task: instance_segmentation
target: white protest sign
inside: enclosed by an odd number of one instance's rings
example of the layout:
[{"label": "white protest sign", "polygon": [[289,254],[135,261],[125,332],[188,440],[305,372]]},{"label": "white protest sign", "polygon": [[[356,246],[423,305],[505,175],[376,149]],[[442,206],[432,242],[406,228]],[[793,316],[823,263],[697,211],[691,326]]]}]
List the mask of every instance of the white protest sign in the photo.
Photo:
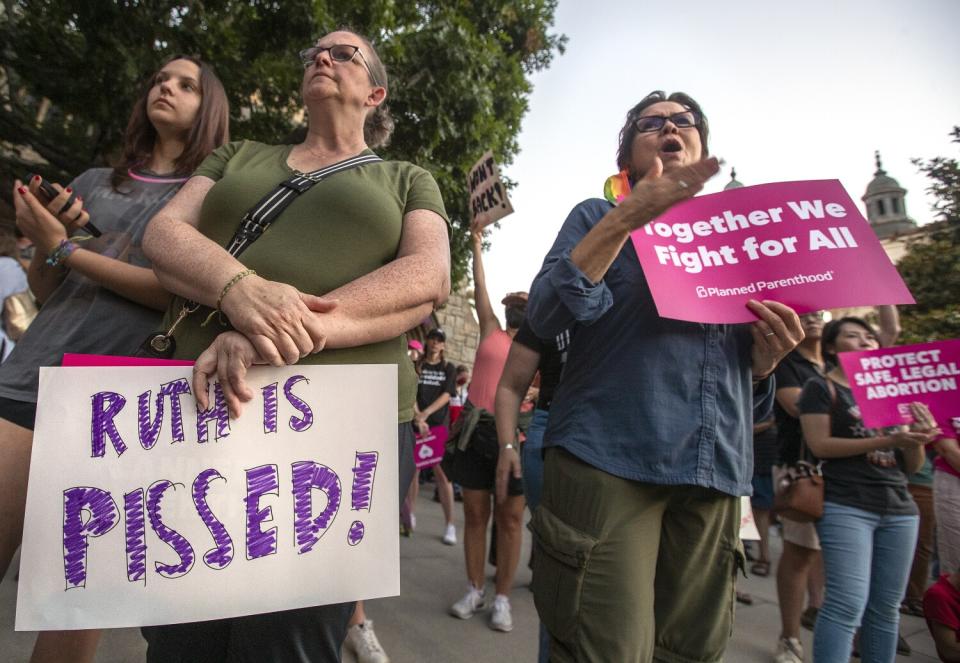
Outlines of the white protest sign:
[{"label": "white protest sign", "polygon": [[399,594],[397,407],[396,365],[325,366],[257,367],[248,374],[255,396],[239,419],[229,420],[219,384],[210,389],[212,408],[198,413],[190,390],[190,367],[82,368],[41,368],[38,409],[30,473],[16,617],[16,630],[111,628],[207,620]]},{"label": "white protest sign", "polygon": [[468,186],[470,193],[470,202],[471,218],[479,222],[480,228],[488,225],[514,212],[505,187],[502,182],[492,151],[488,151],[481,158],[470,170],[468,176]]},{"label": "white protest sign", "polygon": [[740,540],[760,540],[760,533],[756,523],[752,509],[750,498],[746,496],[741,496],[741,519],[739,535]]}]

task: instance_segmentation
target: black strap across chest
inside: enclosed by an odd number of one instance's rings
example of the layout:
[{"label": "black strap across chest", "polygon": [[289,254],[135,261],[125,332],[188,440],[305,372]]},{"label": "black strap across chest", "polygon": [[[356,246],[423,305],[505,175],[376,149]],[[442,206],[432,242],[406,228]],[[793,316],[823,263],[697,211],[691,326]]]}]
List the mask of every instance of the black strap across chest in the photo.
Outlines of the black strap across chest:
[{"label": "black strap across chest", "polygon": [[374,154],[362,154],[308,173],[295,172],[292,176],[280,183],[244,214],[240,224],[226,248],[232,256],[237,257],[262,235],[292,202],[315,185],[332,175],[370,163],[381,162],[381,158]]}]

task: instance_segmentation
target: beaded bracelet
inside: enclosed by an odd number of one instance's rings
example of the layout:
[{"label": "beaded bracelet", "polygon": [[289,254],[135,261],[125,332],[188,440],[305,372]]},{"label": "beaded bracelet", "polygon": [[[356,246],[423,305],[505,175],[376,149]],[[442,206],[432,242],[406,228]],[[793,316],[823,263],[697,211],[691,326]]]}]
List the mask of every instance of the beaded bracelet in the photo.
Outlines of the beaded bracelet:
[{"label": "beaded bracelet", "polygon": [[51,251],[45,263],[52,267],[57,267],[63,264],[72,253],[78,248],[77,244],[67,239],[63,239],[56,248]]},{"label": "beaded bracelet", "polygon": [[256,275],[256,271],[252,269],[248,269],[238,273],[229,281],[223,287],[217,300],[215,310],[219,311],[223,300],[231,288],[244,278],[251,275]]}]

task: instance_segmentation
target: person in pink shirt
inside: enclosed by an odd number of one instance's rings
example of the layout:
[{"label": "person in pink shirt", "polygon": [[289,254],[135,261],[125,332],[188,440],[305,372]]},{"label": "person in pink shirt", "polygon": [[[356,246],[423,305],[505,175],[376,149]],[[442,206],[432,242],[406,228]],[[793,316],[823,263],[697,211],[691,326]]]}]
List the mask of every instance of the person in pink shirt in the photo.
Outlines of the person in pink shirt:
[{"label": "person in pink shirt", "polygon": [[960,570],[949,574],[943,574],[938,581],[927,590],[923,599],[923,609],[927,624],[935,643],[940,660],[949,663],[960,663]]},{"label": "person in pink shirt", "polygon": [[[495,394],[513,338],[525,317],[527,292],[510,293],[504,298],[506,329],[502,328],[495,314],[487,292],[481,254],[483,233],[475,227],[472,234],[473,269],[475,304],[480,327],[480,340],[476,353],[469,395],[461,415],[451,433],[450,448],[442,466],[448,477],[462,487],[465,518],[464,541],[465,562],[469,586],[467,593],[450,607],[450,614],[466,620],[488,605],[484,587],[485,573],[484,563],[486,536],[492,508],[499,447],[493,414]],[[520,553],[522,514],[525,505],[521,479],[512,479],[505,501],[497,501],[493,509],[497,532],[495,593],[489,625],[492,629],[507,632],[513,629],[508,593],[513,581]]]},{"label": "person in pink shirt", "polygon": [[954,433],[945,435],[933,444],[938,455],[934,460],[934,507],[937,526],[937,549],[941,573],[950,574],[960,571],[960,447],[957,440],[960,436],[960,417],[954,417],[951,423]]}]

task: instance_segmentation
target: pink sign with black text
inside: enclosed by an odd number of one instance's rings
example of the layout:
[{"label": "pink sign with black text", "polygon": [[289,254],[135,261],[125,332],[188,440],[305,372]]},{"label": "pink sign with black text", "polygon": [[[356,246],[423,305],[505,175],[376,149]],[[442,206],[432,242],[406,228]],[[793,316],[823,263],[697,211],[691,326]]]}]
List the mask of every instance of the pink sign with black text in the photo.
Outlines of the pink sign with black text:
[{"label": "pink sign with black text", "polygon": [[914,303],[913,298],[867,222],[838,180],[814,180],[757,185],[696,197],[676,205],[656,219],[632,233],[632,240],[661,317],[705,323],[730,323],[753,322],[756,318],[745,305],[749,299],[781,301],[799,313],[842,307]]},{"label": "pink sign with black text", "polygon": [[864,424],[869,427],[889,426],[913,422],[907,406],[912,402],[921,402],[927,405],[945,433],[952,431],[960,435],[960,339],[880,349],[872,351],[842,353],[838,355],[854,397],[861,411]]}]

